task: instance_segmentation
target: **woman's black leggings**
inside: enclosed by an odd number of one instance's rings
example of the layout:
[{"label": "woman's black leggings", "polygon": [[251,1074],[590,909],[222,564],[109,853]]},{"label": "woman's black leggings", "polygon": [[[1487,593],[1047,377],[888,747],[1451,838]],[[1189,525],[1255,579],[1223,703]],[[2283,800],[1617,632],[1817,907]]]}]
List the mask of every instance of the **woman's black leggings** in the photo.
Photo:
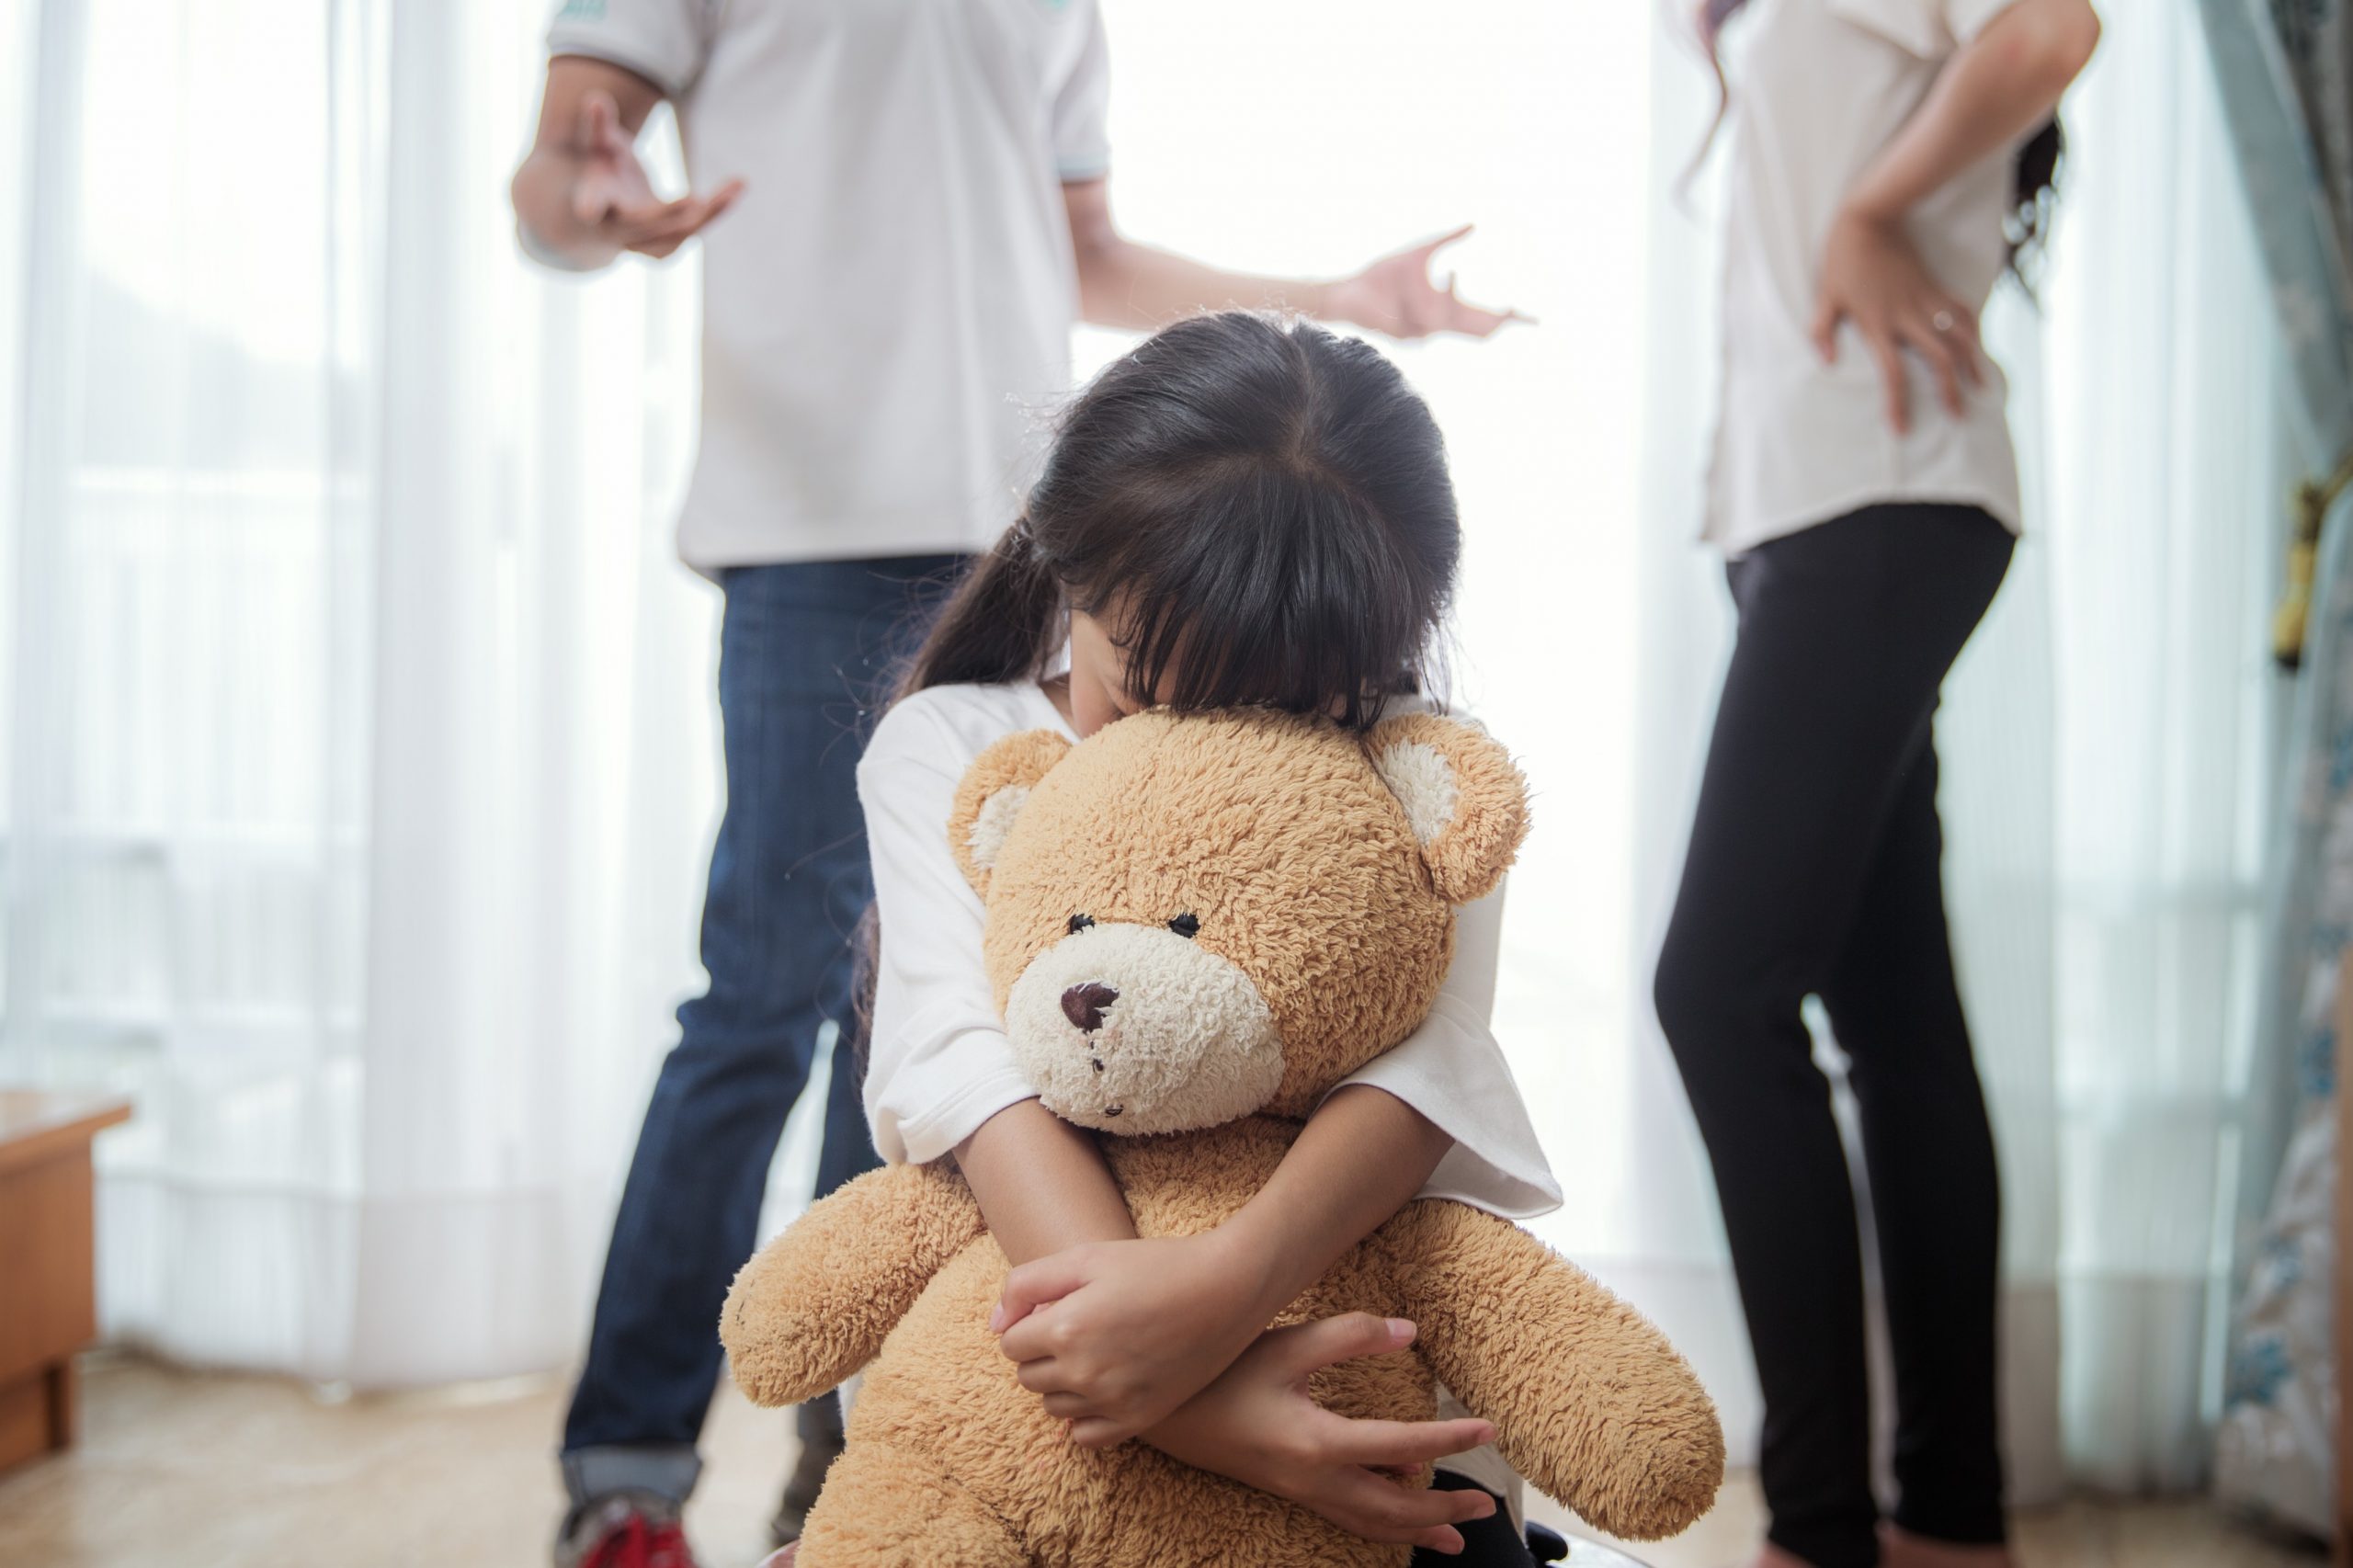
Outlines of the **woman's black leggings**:
[{"label": "woman's black leggings", "polygon": [[1843,1054],[1859,1111],[1895,1370],[1897,1524],[1917,1534],[1956,1542],[1995,1543],[2005,1536],[1995,1415],[1998,1187],[1994,1148],[1952,968],[1943,900],[1932,722],[1943,677],[1995,596],[2013,551],[2008,531],[1974,506],[1907,504],[1874,506],[1759,547],[1729,566],[1739,629],[1708,757],[1682,882],[1655,977],[1655,1000],[1712,1164],[1765,1401],[1761,1473],[1774,1543],[1819,1568],[1867,1568],[1878,1560],[1859,1229],[1849,1171],[1800,1007],[1818,994]]}]

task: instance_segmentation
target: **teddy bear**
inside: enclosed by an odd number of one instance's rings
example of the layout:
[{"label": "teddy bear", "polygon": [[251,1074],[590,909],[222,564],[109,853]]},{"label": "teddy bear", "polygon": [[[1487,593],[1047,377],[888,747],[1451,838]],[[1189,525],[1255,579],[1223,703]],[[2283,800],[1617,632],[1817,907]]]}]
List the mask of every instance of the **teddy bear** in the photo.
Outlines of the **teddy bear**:
[{"label": "teddy bear", "polygon": [[[984,959],[1015,1055],[1046,1108],[1096,1132],[1142,1236],[1189,1234],[1216,1226],[1261,1187],[1323,1095],[1418,1027],[1453,957],[1455,910],[1497,886],[1527,828],[1527,787],[1502,746],[1476,726],[1428,712],[1400,713],[1363,732],[1262,710],[1180,716],[1156,709],[1120,720],[1078,744],[1046,730],[1001,738],[967,769],[944,831],[985,909]],[[1082,1450],[1019,1383],[988,1326],[1009,1266],[950,1160],[873,1171],[818,1203],[745,1266],[723,1308],[722,1334],[738,1385],[758,1404],[796,1403],[867,1369],[838,1458],[807,1521],[798,1568],[1334,1564],[1399,1568],[1410,1551],[1356,1539],[1297,1505],[1176,1461],[1141,1441]],[[1277,1323],[1361,1312],[1412,1320],[1420,1332],[1408,1352],[1339,1363],[1310,1380],[1318,1403],[1347,1415],[1430,1419],[1438,1382],[1495,1428],[1501,1455],[1529,1483],[1607,1532],[1642,1540],[1675,1534],[1710,1507],[1722,1475],[1723,1440],[1712,1406],[1692,1372],[1656,1328],[1509,1221],[1450,1200],[1417,1200],[1350,1251]]]}]

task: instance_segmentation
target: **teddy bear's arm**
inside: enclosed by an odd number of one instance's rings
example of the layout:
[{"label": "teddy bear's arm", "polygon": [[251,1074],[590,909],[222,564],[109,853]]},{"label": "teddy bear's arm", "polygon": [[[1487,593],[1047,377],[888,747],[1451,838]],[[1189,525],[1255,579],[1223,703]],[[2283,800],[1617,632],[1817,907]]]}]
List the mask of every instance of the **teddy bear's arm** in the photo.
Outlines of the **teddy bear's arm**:
[{"label": "teddy bear's arm", "polygon": [[1448,1388],[1476,1415],[1495,1423],[1501,1454],[1523,1478],[1602,1530],[1633,1540],[1659,1540],[1685,1528],[1712,1505],[1723,1471],[1724,1446],[1714,1407],[1689,1368],[1656,1328],[1596,1282],[1513,1224],[1461,1204],[1436,1200],[1413,1203],[1381,1233],[1393,1260],[1404,1313],[1418,1325],[1417,1346]]},{"label": "teddy bear's arm", "polygon": [[961,1177],[941,1165],[897,1165],[867,1173],[818,1203],[743,1267],[722,1309],[721,1334],[737,1383],[756,1403],[771,1406],[799,1403],[836,1386],[875,1358],[884,1339],[941,1267],[983,1230],[981,1211]]}]

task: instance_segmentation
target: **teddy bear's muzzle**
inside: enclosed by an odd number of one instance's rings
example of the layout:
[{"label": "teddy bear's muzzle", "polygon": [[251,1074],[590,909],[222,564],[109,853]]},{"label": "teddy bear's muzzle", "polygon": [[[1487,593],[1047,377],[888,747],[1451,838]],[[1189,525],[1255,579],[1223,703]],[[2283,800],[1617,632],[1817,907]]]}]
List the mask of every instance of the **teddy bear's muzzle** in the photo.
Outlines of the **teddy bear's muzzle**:
[{"label": "teddy bear's muzzle", "polygon": [[1005,1015],[1015,1055],[1048,1109],[1081,1125],[1126,1133],[1170,1132],[1219,1125],[1260,1108],[1273,1093],[1282,1075],[1282,1052],[1270,1013],[1254,983],[1237,965],[1163,926],[1097,922],[1064,937],[1032,960],[1011,989]]}]

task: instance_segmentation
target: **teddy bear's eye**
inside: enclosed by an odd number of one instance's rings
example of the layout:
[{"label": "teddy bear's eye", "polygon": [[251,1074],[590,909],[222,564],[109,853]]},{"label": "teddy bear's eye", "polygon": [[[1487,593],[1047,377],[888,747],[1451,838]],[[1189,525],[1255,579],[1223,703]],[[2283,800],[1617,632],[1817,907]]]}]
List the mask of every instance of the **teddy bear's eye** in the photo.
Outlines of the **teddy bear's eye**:
[{"label": "teddy bear's eye", "polygon": [[1092,917],[1084,914],[1073,914],[1067,923],[1068,933],[1074,934],[1093,926],[1096,923]]},{"label": "teddy bear's eye", "polygon": [[1201,926],[1197,916],[1190,913],[1185,913],[1167,922],[1168,928],[1179,936],[1189,939],[1196,937]]}]

